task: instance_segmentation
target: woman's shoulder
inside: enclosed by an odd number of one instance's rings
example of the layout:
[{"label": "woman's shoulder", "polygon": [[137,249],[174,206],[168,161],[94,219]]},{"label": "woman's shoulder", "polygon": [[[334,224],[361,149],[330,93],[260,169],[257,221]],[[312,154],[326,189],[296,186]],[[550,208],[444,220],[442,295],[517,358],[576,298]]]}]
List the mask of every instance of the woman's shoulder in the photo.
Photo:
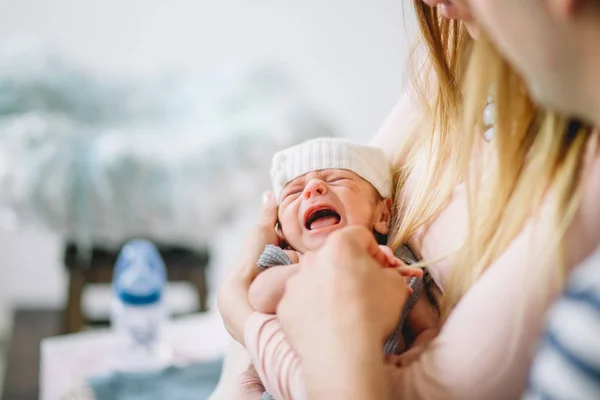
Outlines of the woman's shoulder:
[{"label": "woman's shoulder", "polygon": [[408,138],[414,127],[419,115],[414,99],[410,96],[408,91],[405,91],[400,99],[393,108],[376,134],[370,142],[370,144],[383,150],[387,156],[389,161],[392,162],[398,157],[398,153],[403,144]]}]

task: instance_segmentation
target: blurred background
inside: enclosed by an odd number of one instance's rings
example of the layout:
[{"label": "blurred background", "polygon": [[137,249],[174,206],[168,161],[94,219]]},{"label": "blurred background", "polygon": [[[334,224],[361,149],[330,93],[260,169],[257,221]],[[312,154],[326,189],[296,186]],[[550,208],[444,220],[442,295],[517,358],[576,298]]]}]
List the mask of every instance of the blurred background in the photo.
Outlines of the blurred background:
[{"label": "blurred background", "polygon": [[[132,237],[149,237],[176,261],[184,259],[201,266],[203,273],[186,275],[167,289],[168,304],[175,313],[194,311],[199,307],[214,309],[214,295],[260,205],[260,193],[269,186],[268,168],[273,151],[316,136],[335,135],[366,141],[375,133],[403,90],[408,52],[415,28],[410,5],[400,0],[267,0],[173,1],[151,0],[0,0],[0,370],[6,367],[21,309],[26,331],[32,331],[45,311],[52,311],[61,334],[86,329],[90,320],[106,318],[110,295],[109,285],[91,285],[104,279],[86,275],[93,260],[111,260],[121,244]],[[80,306],[82,315],[72,314]]]}]

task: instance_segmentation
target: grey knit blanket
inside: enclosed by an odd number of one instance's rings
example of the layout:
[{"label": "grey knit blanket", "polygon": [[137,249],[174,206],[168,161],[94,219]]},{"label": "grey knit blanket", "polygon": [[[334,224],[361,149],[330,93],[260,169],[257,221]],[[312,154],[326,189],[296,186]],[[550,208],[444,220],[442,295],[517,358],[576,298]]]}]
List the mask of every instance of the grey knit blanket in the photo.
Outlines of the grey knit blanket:
[{"label": "grey knit blanket", "polygon": [[[407,316],[414,306],[422,293],[424,289],[423,278],[411,278],[409,285],[413,290],[406,303],[399,318],[397,326],[387,339],[384,348],[384,354],[396,354],[400,351],[399,346],[401,342],[403,326]],[[257,265],[260,269],[265,269],[278,266],[292,265],[292,263],[288,256],[280,247],[272,245],[267,245],[259,258]],[[407,265],[414,264],[417,260],[413,253],[407,245],[403,245],[395,251],[395,255]],[[268,392],[264,392],[260,400],[275,400]]]}]

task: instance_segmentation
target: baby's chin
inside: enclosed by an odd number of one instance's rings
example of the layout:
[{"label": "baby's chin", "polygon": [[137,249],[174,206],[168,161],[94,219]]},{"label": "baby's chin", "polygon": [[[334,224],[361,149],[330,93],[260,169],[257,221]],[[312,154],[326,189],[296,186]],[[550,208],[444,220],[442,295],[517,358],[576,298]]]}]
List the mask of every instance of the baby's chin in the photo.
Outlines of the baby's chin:
[{"label": "baby's chin", "polygon": [[344,227],[344,224],[338,224],[320,232],[313,232],[309,231],[304,234],[303,242],[301,245],[302,250],[298,250],[302,252],[318,250],[326,241],[330,234]]},{"label": "baby's chin", "polygon": [[305,249],[301,252],[317,251],[324,244],[326,240],[326,235],[325,237],[313,238],[304,242],[302,247]]}]

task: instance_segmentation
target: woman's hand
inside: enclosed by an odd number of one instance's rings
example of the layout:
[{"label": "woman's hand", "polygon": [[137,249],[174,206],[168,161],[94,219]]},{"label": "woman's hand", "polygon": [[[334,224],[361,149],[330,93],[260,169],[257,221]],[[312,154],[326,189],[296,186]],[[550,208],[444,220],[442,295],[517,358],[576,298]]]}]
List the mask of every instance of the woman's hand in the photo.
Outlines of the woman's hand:
[{"label": "woman's hand", "polygon": [[414,268],[406,265],[401,259],[396,257],[390,247],[383,245],[379,245],[379,248],[385,257],[387,263],[387,267],[391,268],[395,268],[400,274],[407,278],[419,277],[423,277],[423,270],[419,268]]},{"label": "woman's hand", "polygon": [[[371,322],[360,328],[373,339],[382,343],[396,325],[409,290],[403,276],[414,270],[417,277],[422,273],[415,269],[399,272],[394,268],[390,268],[388,255],[378,246],[371,232],[362,227],[353,226],[333,233],[319,250],[306,254],[300,261],[299,272],[288,280],[284,297],[278,311],[285,330],[294,331],[290,337],[294,346],[295,332],[311,333],[310,325],[298,320],[298,316],[306,321],[315,318],[322,318],[326,321],[318,321],[342,330],[349,329],[356,331],[355,323]],[[291,329],[302,326],[307,329]],[[298,342],[303,340],[298,336]]]},{"label": "woman's hand", "polygon": [[349,380],[358,379],[365,384],[364,390],[385,390],[385,382],[376,376],[383,367],[383,342],[396,325],[409,292],[404,277],[394,268],[388,268],[388,259],[378,246],[371,232],[362,227],[349,227],[332,234],[318,251],[304,256],[300,263],[299,272],[288,280],[284,296],[276,311],[288,339],[302,360],[308,389],[314,393],[325,393],[316,389],[320,384],[338,389],[346,383],[350,387],[356,389],[356,385],[350,384]]},{"label": "woman's hand", "polygon": [[229,271],[220,288],[218,298],[218,305],[225,327],[235,340],[243,344],[244,327],[248,316],[254,311],[250,305],[248,293],[250,285],[259,273],[259,269],[256,265],[257,261],[267,244],[279,245],[280,240],[275,231],[275,224],[277,220],[277,204],[273,192],[265,192],[263,199],[263,207],[258,224],[247,236],[238,260]]}]

